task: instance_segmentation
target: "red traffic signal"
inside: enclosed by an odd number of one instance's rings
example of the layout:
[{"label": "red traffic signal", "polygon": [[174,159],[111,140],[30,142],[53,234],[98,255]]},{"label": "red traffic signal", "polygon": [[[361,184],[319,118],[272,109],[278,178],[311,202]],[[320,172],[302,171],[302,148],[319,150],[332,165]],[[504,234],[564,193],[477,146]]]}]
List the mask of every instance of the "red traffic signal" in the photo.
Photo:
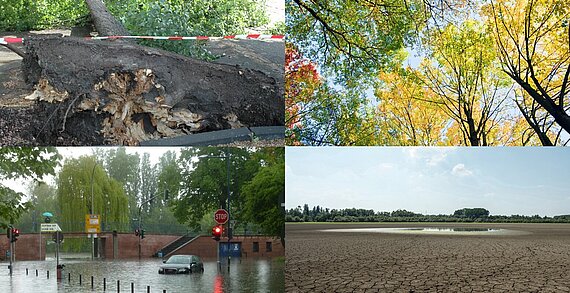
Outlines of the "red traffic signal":
[{"label": "red traffic signal", "polygon": [[222,236],[223,231],[223,227],[221,226],[214,226],[212,229],[212,235],[214,240],[219,241],[221,236]]},{"label": "red traffic signal", "polygon": [[[20,233],[19,229],[13,228],[12,227],[11,232],[12,235],[11,242],[14,242],[18,240],[17,238],[20,234]],[[10,229],[9,228],[8,234],[10,233]],[[10,235],[7,236],[10,237]]]},{"label": "red traffic signal", "polygon": [[141,238],[142,239],[146,238],[145,237],[144,232],[145,234],[145,230],[143,229],[140,230],[138,229],[135,230],[135,235]]}]

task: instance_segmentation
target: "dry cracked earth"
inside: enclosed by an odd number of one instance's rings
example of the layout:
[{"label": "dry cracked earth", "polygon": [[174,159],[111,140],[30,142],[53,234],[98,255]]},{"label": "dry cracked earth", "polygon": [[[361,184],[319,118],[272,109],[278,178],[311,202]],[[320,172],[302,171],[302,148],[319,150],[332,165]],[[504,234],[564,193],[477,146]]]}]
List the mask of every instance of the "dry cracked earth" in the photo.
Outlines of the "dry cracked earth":
[{"label": "dry cracked earth", "polygon": [[530,232],[526,235],[490,235],[482,236],[414,235],[374,233],[343,233],[321,232],[321,229],[378,227],[426,227],[427,224],[286,224],[287,247],[286,252],[286,292],[570,292],[570,224],[466,224],[460,225],[434,224],[429,227],[469,227],[502,228]]}]

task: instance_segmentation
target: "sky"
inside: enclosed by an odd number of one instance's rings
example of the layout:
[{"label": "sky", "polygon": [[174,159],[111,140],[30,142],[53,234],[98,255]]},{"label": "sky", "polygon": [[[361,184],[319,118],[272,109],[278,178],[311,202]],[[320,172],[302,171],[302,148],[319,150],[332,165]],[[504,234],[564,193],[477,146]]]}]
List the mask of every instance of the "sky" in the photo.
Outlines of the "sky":
[{"label": "sky", "polygon": [[552,216],[570,213],[570,148],[521,147],[463,148],[441,147],[436,148],[418,147],[322,147],[318,148],[304,147],[287,147],[286,152],[286,209],[308,204],[311,208],[317,205],[327,208],[361,208],[387,212],[402,209],[424,214],[452,214],[455,210],[467,207],[482,207],[488,209],[492,215],[529,215]]}]

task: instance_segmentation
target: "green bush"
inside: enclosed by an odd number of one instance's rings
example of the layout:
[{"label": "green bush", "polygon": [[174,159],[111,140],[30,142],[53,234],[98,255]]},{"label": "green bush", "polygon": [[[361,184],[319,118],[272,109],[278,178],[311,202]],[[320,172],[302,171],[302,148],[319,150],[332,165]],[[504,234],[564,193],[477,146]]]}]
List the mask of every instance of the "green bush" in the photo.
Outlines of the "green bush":
[{"label": "green bush", "polygon": [[[128,30],[134,35],[146,35],[167,36],[172,35],[195,36],[221,36],[245,33],[247,28],[256,27],[267,24],[268,20],[265,11],[265,0],[223,0],[219,1],[203,0],[106,0],[106,5],[110,12],[125,25]],[[0,0],[0,31],[20,31],[51,28],[66,27],[84,23],[87,19],[88,11],[83,0]],[[215,58],[204,49],[204,41],[168,41],[144,40],[140,44],[156,47],[201,59],[212,59]]]},{"label": "green bush", "polygon": [[[247,28],[266,24],[268,20],[264,9],[265,5],[264,1],[244,0],[227,1],[193,0],[189,1],[177,0],[145,1],[146,0],[131,1],[115,0],[108,2],[109,10],[120,19],[128,30],[135,35],[145,35],[168,36],[172,35],[191,36],[221,36],[244,33]],[[215,58],[203,48],[205,41],[170,41],[142,40],[141,44],[148,46],[156,47],[197,58],[210,60]]]},{"label": "green bush", "polygon": [[19,31],[66,27],[71,26],[85,22],[87,18],[88,12],[87,8],[83,0],[59,0],[55,1],[51,0],[0,0],[0,31]]}]

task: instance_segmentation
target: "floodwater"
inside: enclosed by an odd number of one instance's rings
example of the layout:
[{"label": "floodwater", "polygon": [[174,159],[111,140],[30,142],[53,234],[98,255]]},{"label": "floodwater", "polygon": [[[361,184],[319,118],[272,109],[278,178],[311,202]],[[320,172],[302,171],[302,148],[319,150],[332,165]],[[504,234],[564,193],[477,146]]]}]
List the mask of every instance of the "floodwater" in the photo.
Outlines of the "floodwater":
[{"label": "floodwater", "polygon": [[[227,263],[223,263],[219,272],[216,261],[204,261],[204,273],[196,273],[188,275],[158,275],[158,268],[163,262],[159,259],[127,260],[98,260],[92,261],[88,259],[61,259],[60,263],[64,264],[63,279],[56,281],[56,262],[53,258],[45,261],[19,261],[15,263],[13,277],[9,277],[8,262],[2,262],[0,268],[0,292],[4,293],[11,292],[104,292],[131,292],[131,282],[134,286],[134,292],[147,292],[147,286],[150,286],[150,292],[215,292],[284,292],[284,262],[280,260],[261,259],[257,260],[249,259],[243,259],[240,264],[239,259],[232,259],[229,271]],[[93,290],[91,286],[91,275],[94,279]],[[46,274],[49,269],[49,280]],[[104,289],[103,278],[106,284]],[[81,274],[81,285],[79,279]]]},{"label": "floodwater", "polygon": [[439,235],[437,234],[446,235],[525,235],[529,234],[528,232],[515,230],[491,228],[469,227],[447,227],[443,228],[435,227],[407,227],[403,228],[365,228],[343,229],[333,229],[319,230],[322,232],[351,232],[374,233],[406,234],[416,234]]}]

